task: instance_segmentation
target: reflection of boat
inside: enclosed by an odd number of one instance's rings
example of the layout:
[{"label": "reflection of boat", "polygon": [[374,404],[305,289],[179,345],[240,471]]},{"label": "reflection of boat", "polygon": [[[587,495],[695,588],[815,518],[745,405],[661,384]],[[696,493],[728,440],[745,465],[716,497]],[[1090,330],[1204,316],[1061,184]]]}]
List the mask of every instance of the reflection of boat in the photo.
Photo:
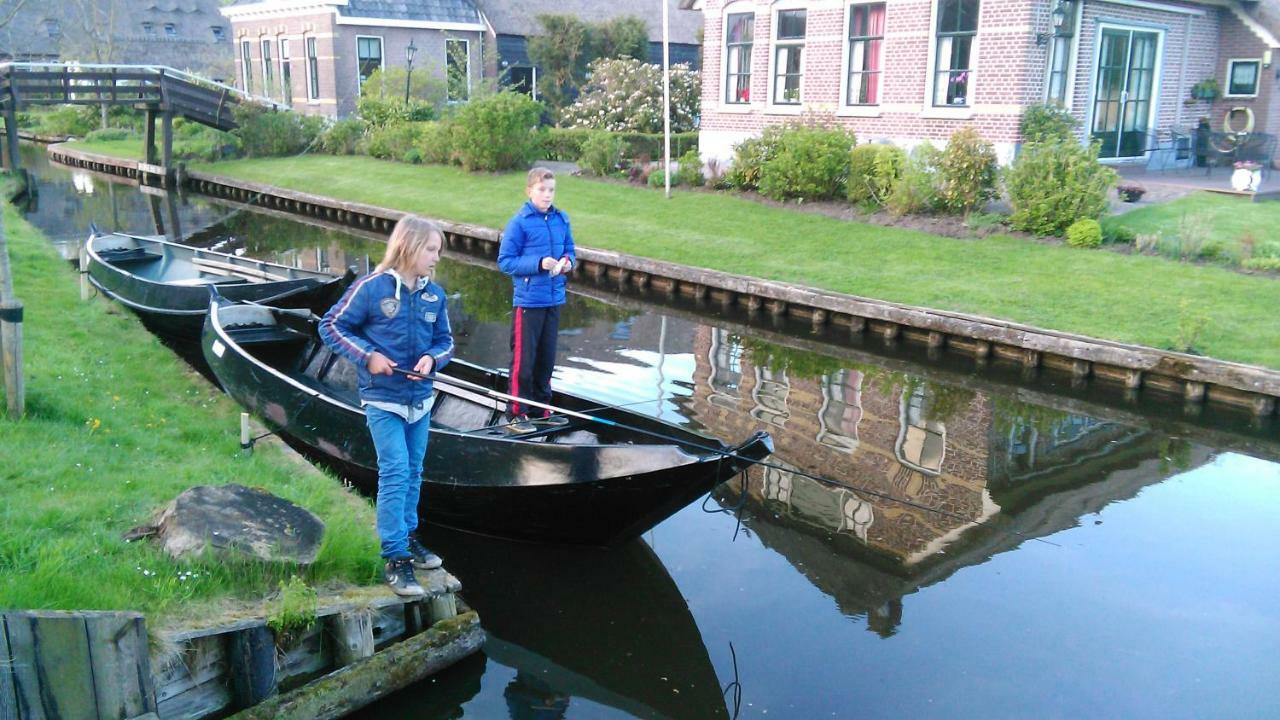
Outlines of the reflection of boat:
[{"label": "reflection of boat", "polygon": [[639,718],[678,718],[692,720],[728,717],[717,676],[683,595],[651,548],[639,541],[605,551],[586,548],[539,548],[430,528],[424,540],[444,557],[450,569],[462,582],[465,600],[482,616],[488,636],[483,650],[490,660],[518,670],[504,694],[513,717],[530,717],[516,713],[519,703],[538,702],[543,707],[566,709],[578,698],[619,709]]},{"label": "reflection of boat", "polygon": [[[503,428],[504,403],[477,392],[437,382],[422,502],[428,521],[480,533],[532,541],[606,545],[633,539],[772,450],[770,436],[759,432],[734,448],[682,429],[616,407],[592,412],[603,424],[575,418],[566,426],[548,427],[527,435],[512,435]],[[204,357],[223,386],[236,399],[304,444],[334,459],[358,481],[376,485],[376,457],[358,398],[355,366],[323,345],[316,334],[316,318],[307,314],[214,299],[203,341]],[[449,375],[489,390],[505,388],[506,378],[496,372],[458,361],[449,367]],[[594,409],[589,400],[557,392],[554,404],[578,412]]]},{"label": "reflection of boat", "polygon": [[99,234],[95,232],[86,243],[89,279],[103,293],[133,310],[157,333],[172,338],[197,339],[209,306],[209,285],[216,285],[220,294],[229,299],[273,304],[283,307],[306,308],[321,312],[334,304],[354,278],[350,272],[341,277],[168,242],[160,238],[119,234]]}]

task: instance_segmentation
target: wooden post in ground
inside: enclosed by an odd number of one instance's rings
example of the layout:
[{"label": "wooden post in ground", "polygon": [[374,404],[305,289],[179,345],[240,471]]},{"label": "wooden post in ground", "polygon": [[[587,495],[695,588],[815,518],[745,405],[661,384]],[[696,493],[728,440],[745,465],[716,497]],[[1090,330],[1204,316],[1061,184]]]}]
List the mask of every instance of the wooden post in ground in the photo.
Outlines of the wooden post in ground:
[{"label": "wooden post in ground", "polygon": [[162,119],[162,166],[164,170],[164,177],[161,185],[168,188],[170,185],[169,179],[172,166],[173,142],[173,133],[172,129],[173,117],[173,113],[166,109],[163,114]]},{"label": "wooden post in ground", "polygon": [[8,169],[15,175],[20,175],[19,171],[21,164],[19,150],[18,125],[16,115],[16,107],[17,101],[16,94],[11,90],[9,101],[5,106],[6,144],[9,161]]},{"label": "wooden post in ground", "polygon": [[145,150],[145,162],[148,164],[156,164],[157,152],[155,138],[155,129],[156,111],[151,108],[147,108],[145,112],[144,138]]},{"label": "wooden post in ground", "polygon": [[0,213],[0,353],[2,357],[4,384],[8,414],[11,419],[21,418],[25,411],[25,392],[23,374],[23,352],[22,333],[23,305],[15,296],[3,223],[2,213]]}]

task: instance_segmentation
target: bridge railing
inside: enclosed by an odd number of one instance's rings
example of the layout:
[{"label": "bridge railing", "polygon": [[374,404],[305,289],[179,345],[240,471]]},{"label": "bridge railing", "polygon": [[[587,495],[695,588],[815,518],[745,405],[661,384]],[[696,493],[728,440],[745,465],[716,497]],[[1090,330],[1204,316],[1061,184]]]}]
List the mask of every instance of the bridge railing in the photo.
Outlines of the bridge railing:
[{"label": "bridge railing", "polygon": [[[170,81],[170,87],[180,87],[183,83],[210,91],[227,100],[256,104],[278,110],[288,109],[284,104],[267,97],[246,93],[232,86],[167,66],[147,65],[72,63],[0,62],[0,87],[16,86],[25,101],[56,102],[59,97],[91,95],[101,102],[154,102],[158,100],[161,82]],[[128,94],[138,87],[136,100]],[[78,98],[83,103],[88,98]]]}]

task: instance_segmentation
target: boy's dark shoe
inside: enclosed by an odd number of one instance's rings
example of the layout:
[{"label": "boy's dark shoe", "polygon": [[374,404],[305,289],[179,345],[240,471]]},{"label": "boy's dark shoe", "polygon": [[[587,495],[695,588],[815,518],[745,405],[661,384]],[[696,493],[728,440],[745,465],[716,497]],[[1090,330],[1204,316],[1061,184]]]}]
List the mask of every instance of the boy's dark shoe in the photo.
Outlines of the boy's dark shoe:
[{"label": "boy's dark shoe", "polygon": [[384,580],[397,595],[407,597],[419,597],[425,595],[425,591],[417,581],[413,571],[413,566],[411,558],[397,558],[386,563],[384,570]]},{"label": "boy's dark shoe", "polygon": [[510,422],[506,426],[509,433],[516,434],[523,434],[535,432],[538,428],[532,423],[526,415],[520,415],[512,418]]},{"label": "boy's dark shoe", "polygon": [[424,547],[420,541],[414,536],[410,535],[408,542],[408,549],[412,556],[411,560],[414,568],[425,570],[430,570],[442,567],[442,559],[434,553]]},{"label": "boy's dark shoe", "polygon": [[537,421],[538,424],[547,427],[562,427],[568,425],[570,421],[569,418],[562,415],[551,415],[549,414]]}]

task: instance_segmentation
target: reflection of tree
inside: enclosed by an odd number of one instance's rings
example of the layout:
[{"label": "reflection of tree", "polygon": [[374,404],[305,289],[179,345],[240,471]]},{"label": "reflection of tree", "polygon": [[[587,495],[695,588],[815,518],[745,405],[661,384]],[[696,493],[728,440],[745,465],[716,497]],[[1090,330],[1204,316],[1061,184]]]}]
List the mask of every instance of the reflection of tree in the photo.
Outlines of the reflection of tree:
[{"label": "reflection of tree", "polygon": [[752,363],[797,379],[814,379],[833,374],[845,368],[849,363],[828,356],[805,350],[790,348],[745,336],[741,341],[742,345],[748,352]]},{"label": "reflection of tree", "polygon": [[237,238],[249,254],[254,256],[317,247],[331,248],[335,246],[351,256],[369,255],[380,257],[385,247],[379,243],[337,230],[308,225],[294,220],[246,211],[231,214],[218,225],[219,234]]},{"label": "reflection of tree", "polygon": [[[461,293],[462,304],[468,317],[483,323],[504,323],[510,321],[512,306],[512,282],[510,277],[498,271],[496,267],[460,262],[452,262],[439,266],[439,282],[452,295]],[[600,301],[579,296],[561,307],[560,324],[561,329],[585,327],[593,322],[602,321],[613,323],[630,318],[635,313],[620,307],[612,306]]]},{"label": "reflection of tree", "polygon": [[993,396],[994,412],[993,422],[996,432],[1003,436],[1008,436],[1011,432],[1028,428],[1033,429],[1040,434],[1049,434],[1069,417],[1067,412],[1043,406],[1035,405],[1009,397]]}]

